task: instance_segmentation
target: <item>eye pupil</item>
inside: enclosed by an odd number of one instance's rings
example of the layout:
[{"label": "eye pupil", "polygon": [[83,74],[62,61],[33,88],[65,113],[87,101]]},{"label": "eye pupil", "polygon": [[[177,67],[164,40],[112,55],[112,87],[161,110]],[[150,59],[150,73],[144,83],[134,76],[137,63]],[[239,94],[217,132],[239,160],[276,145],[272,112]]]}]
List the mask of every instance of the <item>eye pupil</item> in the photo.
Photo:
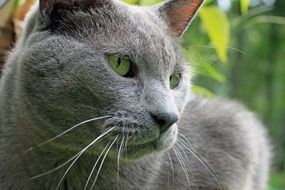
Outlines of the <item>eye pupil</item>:
[{"label": "eye pupil", "polygon": [[118,61],[117,69],[120,65],[121,63],[121,58],[119,56]]},{"label": "eye pupil", "polygon": [[170,76],[170,88],[173,89],[177,87],[180,83],[181,78],[181,74],[177,73],[173,74]]},{"label": "eye pupil", "polygon": [[108,61],[113,70],[119,75],[125,77],[133,77],[133,73],[132,69],[133,69],[132,65],[132,61],[129,58],[117,55],[108,55]]}]

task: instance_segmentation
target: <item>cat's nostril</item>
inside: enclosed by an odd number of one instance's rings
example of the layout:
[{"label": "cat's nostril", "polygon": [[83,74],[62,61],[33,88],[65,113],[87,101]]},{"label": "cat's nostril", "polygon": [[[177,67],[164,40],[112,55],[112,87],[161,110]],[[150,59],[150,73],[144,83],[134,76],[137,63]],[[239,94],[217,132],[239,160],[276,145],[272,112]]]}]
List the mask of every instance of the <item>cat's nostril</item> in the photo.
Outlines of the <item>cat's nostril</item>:
[{"label": "cat's nostril", "polygon": [[176,114],[168,113],[170,114],[166,113],[161,113],[163,114],[152,114],[152,116],[155,121],[160,127],[160,129],[161,133],[162,133],[168,130],[172,125],[178,121],[178,115]]}]

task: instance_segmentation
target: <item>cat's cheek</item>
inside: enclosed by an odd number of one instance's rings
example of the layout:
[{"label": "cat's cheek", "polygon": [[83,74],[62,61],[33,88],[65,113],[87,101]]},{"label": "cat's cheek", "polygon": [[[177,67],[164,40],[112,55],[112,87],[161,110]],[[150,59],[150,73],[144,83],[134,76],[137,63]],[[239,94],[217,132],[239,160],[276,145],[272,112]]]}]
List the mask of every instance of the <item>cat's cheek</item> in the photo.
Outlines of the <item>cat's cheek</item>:
[{"label": "cat's cheek", "polygon": [[172,148],[175,143],[177,139],[178,131],[178,127],[175,123],[169,130],[163,133],[160,137],[158,141],[158,146],[157,146],[159,150],[168,150],[168,149]]}]

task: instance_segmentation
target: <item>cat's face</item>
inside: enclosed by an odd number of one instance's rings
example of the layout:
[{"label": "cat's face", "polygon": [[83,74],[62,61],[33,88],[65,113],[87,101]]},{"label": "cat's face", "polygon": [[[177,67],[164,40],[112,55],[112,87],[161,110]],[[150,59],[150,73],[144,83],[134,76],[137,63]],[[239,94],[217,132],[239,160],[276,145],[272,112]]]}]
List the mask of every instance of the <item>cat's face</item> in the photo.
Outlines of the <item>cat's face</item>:
[{"label": "cat's face", "polygon": [[27,47],[22,54],[22,72],[21,79],[25,100],[31,114],[37,113],[37,121],[43,124],[42,135],[48,139],[68,129],[76,124],[89,119],[106,116],[105,118],[89,122],[67,133],[56,141],[56,143],[75,148],[81,149],[105,131],[112,129],[99,144],[102,147],[116,138],[117,144],[124,144],[126,155],[130,158],[137,158],[149,153],[167,149],[175,143],[178,128],[176,124],[187,100],[187,93],[190,81],[189,72],[180,51],[178,37],[181,33],[173,31],[165,15],[159,14],[159,8],[145,9],[147,8],[130,7],[120,2],[114,1],[99,1],[96,5],[84,0],[78,9],[76,5],[61,4],[50,7],[41,3],[42,16],[38,16],[38,26],[26,41]]}]

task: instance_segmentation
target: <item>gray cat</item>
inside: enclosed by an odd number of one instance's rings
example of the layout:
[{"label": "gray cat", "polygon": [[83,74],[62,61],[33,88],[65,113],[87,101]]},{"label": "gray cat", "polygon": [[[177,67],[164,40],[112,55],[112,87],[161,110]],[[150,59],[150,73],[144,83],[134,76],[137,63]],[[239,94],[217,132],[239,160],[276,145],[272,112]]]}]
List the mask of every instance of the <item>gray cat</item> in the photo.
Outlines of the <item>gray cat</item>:
[{"label": "gray cat", "polygon": [[265,130],[255,116],[238,103],[221,99],[209,100],[194,96],[189,91],[190,75],[180,49],[179,40],[202,4],[203,0],[171,0],[153,7],[147,8],[126,5],[122,2],[113,0],[40,0],[32,9],[26,20],[24,33],[9,57],[1,79],[0,92],[0,143],[0,190],[83,190],[87,189],[106,190],[120,189],[125,190],[205,189],[238,190],[265,190],[267,186],[270,152]]}]

